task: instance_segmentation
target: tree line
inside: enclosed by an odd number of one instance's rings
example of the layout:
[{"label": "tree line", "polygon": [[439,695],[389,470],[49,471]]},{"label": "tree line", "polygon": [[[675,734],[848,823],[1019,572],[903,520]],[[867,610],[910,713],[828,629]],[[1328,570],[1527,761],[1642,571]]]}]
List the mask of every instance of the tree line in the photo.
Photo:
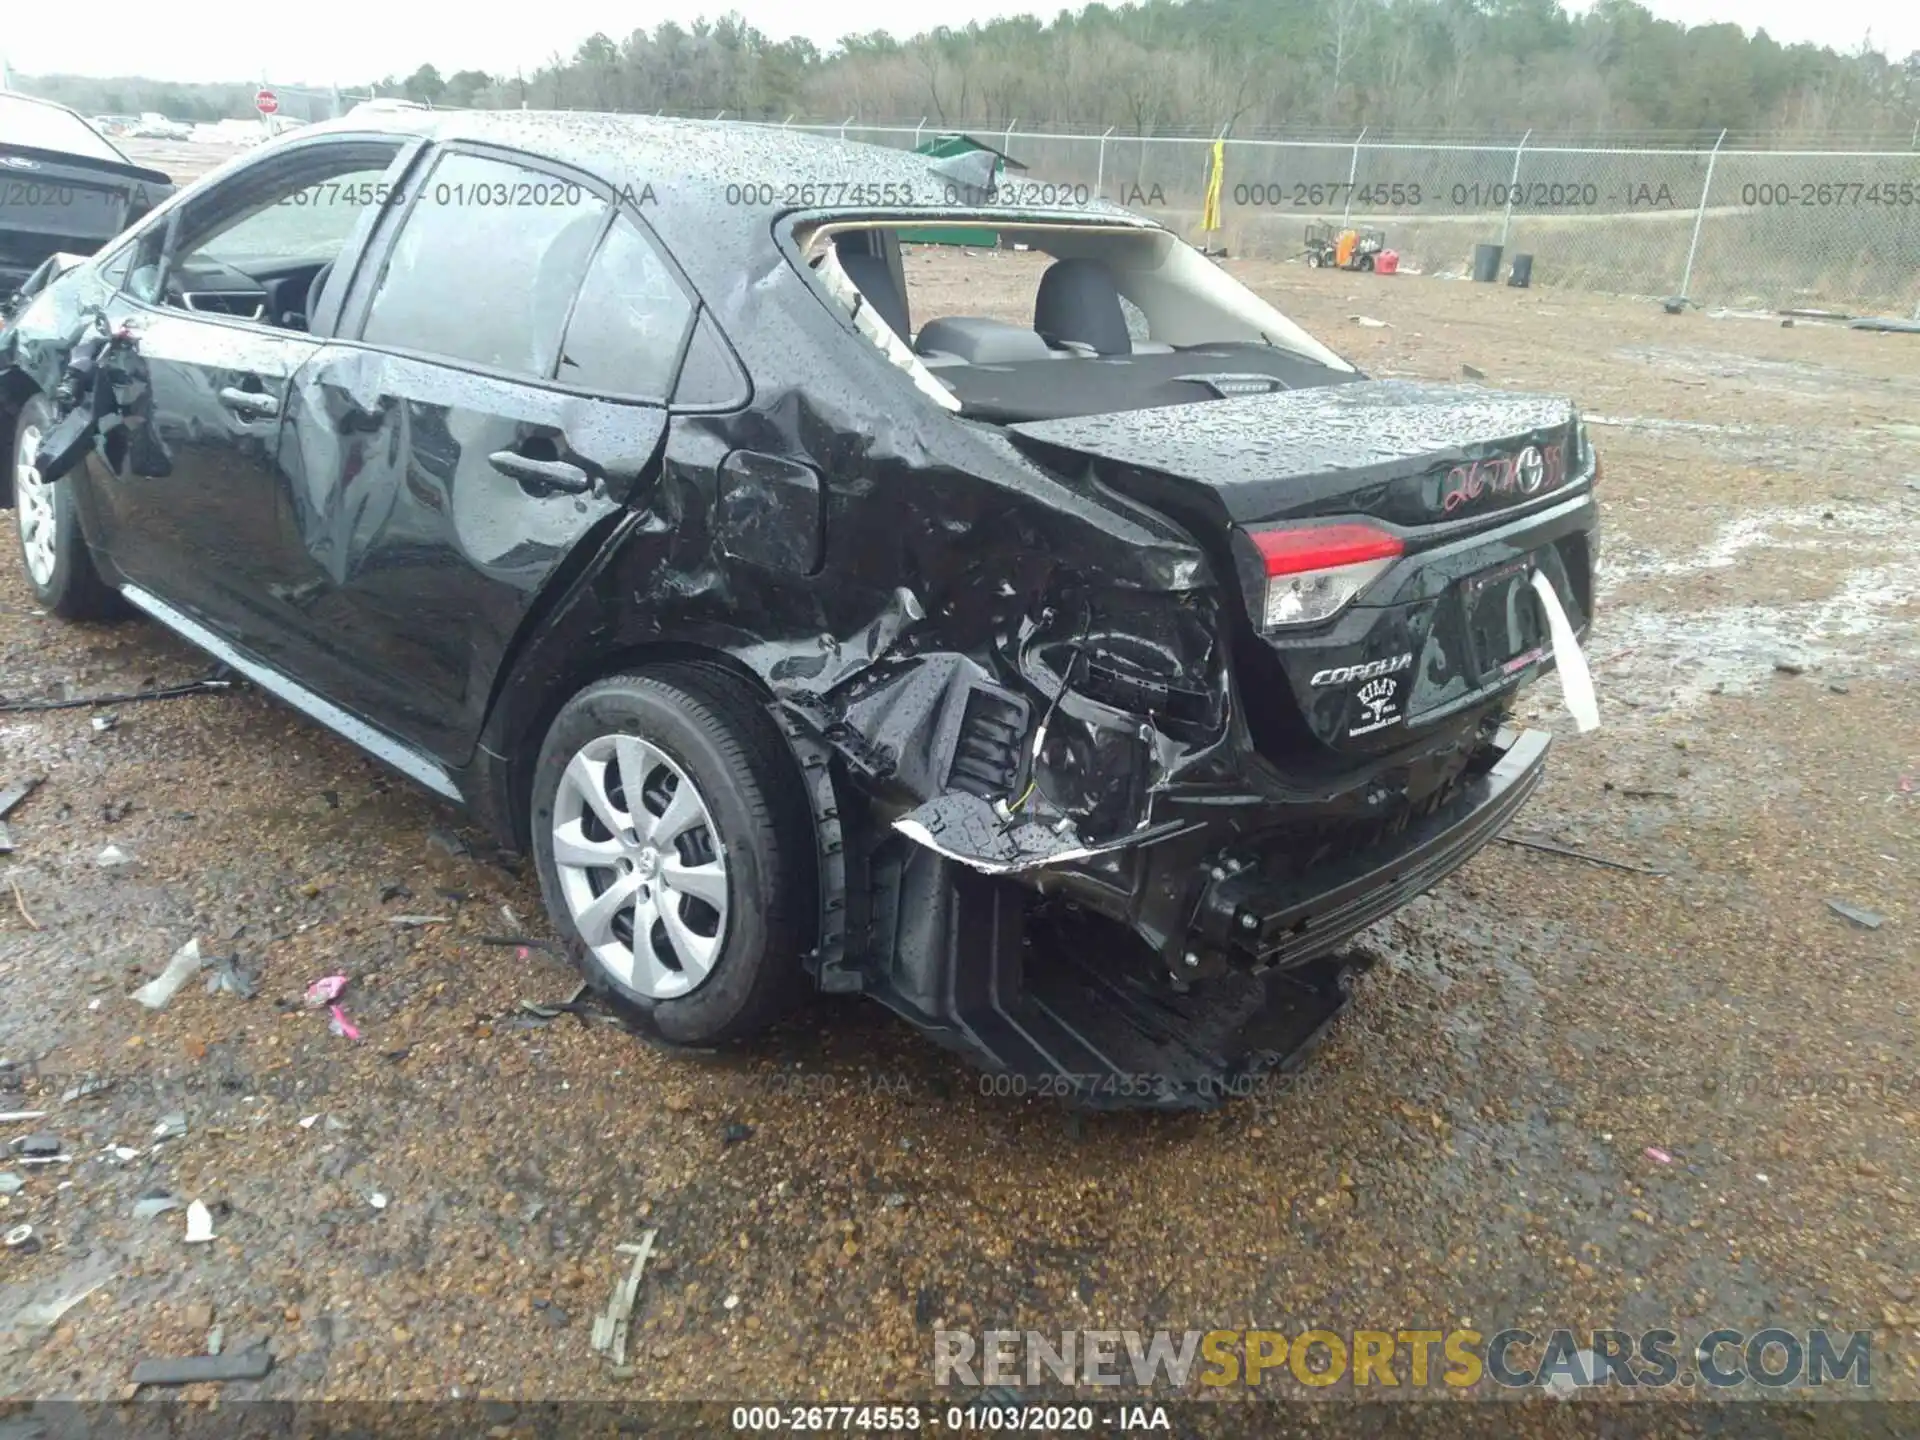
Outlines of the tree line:
[{"label": "tree line", "polygon": [[[848,37],[827,53],[802,38],[775,40],[734,14],[684,27],[670,22],[617,39],[601,33],[510,76],[422,67],[351,88],[441,105],[662,111],[764,119],[825,118],[961,127],[983,122],[1135,134],[1286,132],[1391,135],[1534,133],[1539,138],[1658,134],[1799,140],[1872,134],[1906,141],[1920,126],[1920,52],[1895,61],[1863,39],[1847,53],[1812,45],[1786,45],[1728,23],[1689,27],[1657,18],[1633,0],[1601,0],[1576,17],[1555,0],[1151,0],[1118,6],[1096,3],[1047,21],[1028,15],[897,38],[884,31]],[[202,86],[48,77],[21,85],[90,113],[159,110],[185,120],[251,113],[252,85]]]}]

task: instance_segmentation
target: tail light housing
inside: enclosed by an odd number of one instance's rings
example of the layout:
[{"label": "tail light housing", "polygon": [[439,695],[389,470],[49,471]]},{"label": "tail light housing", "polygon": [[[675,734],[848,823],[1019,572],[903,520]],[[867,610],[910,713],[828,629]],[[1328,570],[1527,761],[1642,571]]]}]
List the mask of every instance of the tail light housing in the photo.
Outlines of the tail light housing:
[{"label": "tail light housing", "polygon": [[1405,552],[1400,537],[1378,526],[1361,522],[1244,531],[1263,572],[1264,583],[1256,620],[1265,631],[1314,624],[1333,618]]}]

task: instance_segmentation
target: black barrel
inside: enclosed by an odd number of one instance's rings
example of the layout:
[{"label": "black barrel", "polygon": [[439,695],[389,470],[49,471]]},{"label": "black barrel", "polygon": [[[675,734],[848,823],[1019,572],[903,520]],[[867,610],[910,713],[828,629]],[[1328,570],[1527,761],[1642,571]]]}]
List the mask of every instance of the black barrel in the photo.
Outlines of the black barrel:
[{"label": "black barrel", "polygon": [[1512,258],[1508,284],[1513,287],[1524,288],[1530,287],[1533,256],[1529,253],[1517,253]]},{"label": "black barrel", "polygon": [[1474,250],[1472,277],[1476,282],[1491,283],[1497,280],[1503,248],[1501,244],[1477,243]]}]

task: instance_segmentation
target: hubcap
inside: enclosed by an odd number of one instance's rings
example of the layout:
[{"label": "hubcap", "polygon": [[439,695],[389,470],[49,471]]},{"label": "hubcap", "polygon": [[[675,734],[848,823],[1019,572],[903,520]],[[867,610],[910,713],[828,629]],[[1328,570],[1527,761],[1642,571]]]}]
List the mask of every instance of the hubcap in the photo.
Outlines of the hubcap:
[{"label": "hubcap", "polygon": [[552,840],[560,890],[576,928],[601,965],[624,987],[652,1000],[688,994],[707,979],[726,939],[729,893],[726,859],[708,807],[685,771],[657,747],[635,736],[609,735],[593,740],[577,752],[562,775],[555,801]]},{"label": "hubcap", "polygon": [[37,426],[27,424],[20,432],[15,469],[15,505],[25,564],[31,578],[37,586],[44,587],[51,583],[56,561],[56,520],[53,485],[43,482],[34,462],[41,442],[41,432]]}]

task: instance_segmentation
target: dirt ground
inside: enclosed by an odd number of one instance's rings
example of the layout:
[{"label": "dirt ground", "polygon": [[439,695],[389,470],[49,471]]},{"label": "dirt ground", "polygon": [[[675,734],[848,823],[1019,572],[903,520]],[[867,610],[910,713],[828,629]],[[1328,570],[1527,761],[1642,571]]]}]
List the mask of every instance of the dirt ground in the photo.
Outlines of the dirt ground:
[{"label": "dirt ground", "polygon": [[[1522,706],[1557,735],[1548,781],[1511,832],[1665,873],[1615,870],[1501,844],[1362,941],[1378,962],[1329,1040],[1299,1076],[1206,1117],[1073,1116],[1047,1103],[984,1096],[978,1077],[869,1004],[827,1002],[740,1054],[673,1056],[608,1025],[518,1009],[569,995],[574,977],[546,952],[485,945],[488,935],[545,931],[532,870],[503,865],[458,817],[253,690],[116,707],[105,731],[88,709],[0,715],[0,780],[47,776],[8,820],[18,849],[0,862],[0,1109],[49,1111],[0,1134],[53,1133],[68,1162],[25,1169],[0,1223],[33,1225],[37,1245],[0,1254],[0,1390],[15,1396],[119,1396],[137,1359],[267,1338],[275,1369],[228,1395],[875,1399],[928,1392],[934,1328],[1475,1327],[1873,1329],[1876,1392],[1920,1396],[1920,1081],[1913,1022],[1920,986],[1920,338],[1685,314],[1596,297],[1232,262],[1228,267],[1370,371],[1572,394],[1603,448],[1604,602],[1591,649],[1604,725],[1577,736],[1550,678]],[[149,623],[75,627],[39,614],[12,559],[0,579],[0,691],[10,698],[125,690],[203,675],[207,661]],[[1029,256],[920,254],[910,262],[920,315],[1016,309],[1034,279]],[[589,1346],[590,1323],[628,1263],[614,1245],[658,1234],[635,1314],[632,1375],[616,1377]],[[189,986],[156,1014],[127,998],[190,937],[257,977],[254,999]],[[135,1219],[136,1201],[162,1192],[211,1207],[216,1239],[187,1245],[183,1210]],[[310,980],[339,972],[357,1043],[300,1001]],[[1841,919],[1829,898],[1878,912],[1878,930]],[[155,1142],[156,1123],[176,1111],[187,1133]]]}]

